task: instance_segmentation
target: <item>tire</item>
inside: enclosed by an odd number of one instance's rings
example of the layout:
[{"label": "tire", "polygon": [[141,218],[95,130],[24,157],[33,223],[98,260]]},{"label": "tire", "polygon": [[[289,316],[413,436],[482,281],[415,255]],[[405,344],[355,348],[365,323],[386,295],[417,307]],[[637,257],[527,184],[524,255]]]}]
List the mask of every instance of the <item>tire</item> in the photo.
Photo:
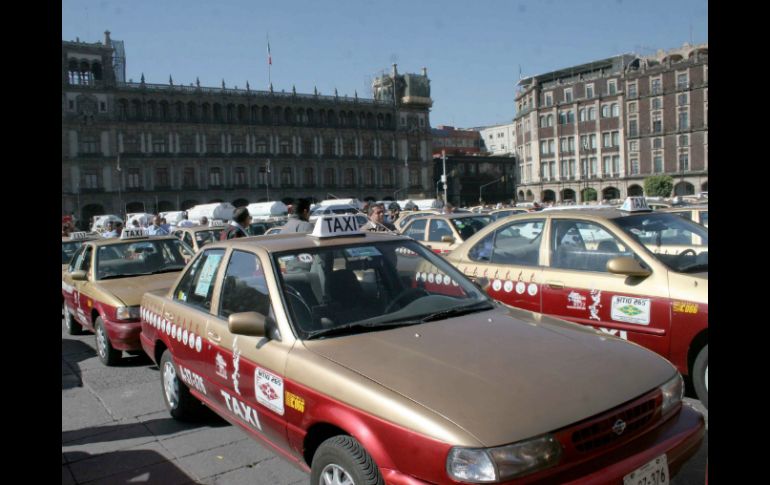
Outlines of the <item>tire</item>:
[{"label": "tire", "polygon": [[693,368],[693,385],[698,397],[706,409],[708,409],[708,344],[701,349],[696,358]]},{"label": "tire", "polygon": [[182,421],[196,421],[205,415],[206,409],[202,403],[191,394],[186,384],[179,379],[177,367],[169,350],[165,350],[161,358],[159,366],[160,371],[162,395],[167,408],[171,416],[175,419]]},{"label": "tire", "polygon": [[63,309],[64,321],[67,331],[68,335],[81,335],[84,333],[83,328],[74,318],[71,313],[67,310],[66,304],[63,304]]},{"label": "tire", "polygon": [[111,344],[101,317],[97,317],[94,325],[96,338],[97,354],[102,363],[107,366],[115,366],[122,360],[122,351],[114,349]]},{"label": "tire", "polygon": [[384,485],[384,481],[375,462],[372,458],[355,438],[345,435],[338,435],[324,441],[319,447],[313,457],[311,469],[311,485],[339,485],[352,483],[354,485]]}]

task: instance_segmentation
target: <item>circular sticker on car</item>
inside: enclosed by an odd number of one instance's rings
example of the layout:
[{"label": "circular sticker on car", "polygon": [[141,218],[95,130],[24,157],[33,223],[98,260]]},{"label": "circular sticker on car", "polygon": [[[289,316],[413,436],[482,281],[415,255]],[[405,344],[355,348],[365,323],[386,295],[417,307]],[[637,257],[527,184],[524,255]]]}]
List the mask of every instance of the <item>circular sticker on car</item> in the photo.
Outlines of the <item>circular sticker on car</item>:
[{"label": "circular sticker on car", "polygon": [[183,333],[183,337],[182,339],[183,343],[185,346],[188,345],[189,334],[187,329],[185,329]]},{"label": "circular sticker on car", "polygon": [[521,295],[522,294],[525,292],[526,288],[526,286],[524,282],[519,281],[516,285],[516,293]]},{"label": "circular sticker on car", "polygon": [[506,281],[504,284],[504,290],[506,293],[510,293],[513,289],[513,282],[511,281]]},{"label": "circular sticker on car", "polygon": [[200,336],[197,336],[195,343],[195,348],[197,352],[201,352],[202,348],[202,341]]},{"label": "circular sticker on car", "polygon": [[459,282],[458,284],[455,280],[453,280],[451,281],[453,286],[457,287],[459,286]]},{"label": "circular sticker on car", "polygon": [[424,282],[427,280],[427,274],[426,272],[422,272],[420,276],[421,277],[421,281]]},{"label": "circular sticker on car", "polygon": [[528,285],[527,291],[530,296],[534,296],[537,294],[538,290],[537,284],[531,283]]},{"label": "circular sticker on car", "polygon": [[195,343],[196,339],[194,334],[192,333],[191,332],[189,339],[189,345],[192,350],[195,346]]},{"label": "circular sticker on car", "polygon": [[171,325],[171,329],[170,336],[175,339],[176,335],[177,326],[174,324]]},{"label": "circular sticker on car", "polygon": [[435,279],[434,273],[429,273],[428,278],[428,282],[430,283],[434,283],[434,279]]},{"label": "circular sticker on car", "polygon": [[495,279],[492,285],[493,290],[498,292],[501,290],[502,286],[503,285],[501,280],[497,279]]},{"label": "circular sticker on car", "polygon": [[178,342],[181,342],[182,338],[182,328],[181,326],[177,328],[176,338]]},{"label": "circular sticker on car", "polygon": [[451,281],[451,279],[448,275],[444,275],[443,277],[443,281],[444,285],[449,286]]},{"label": "circular sticker on car", "polygon": [[416,281],[419,281],[421,276],[420,277],[421,273],[419,272],[417,272],[415,278]]},{"label": "circular sticker on car", "polygon": [[303,253],[298,256],[299,260],[303,263],[312,263],[313,259],[311,255],[307,253]]},{"label": "circular sticker on car", "polygon": [[164,333],[166,332],[166,328],[165,321],[162,322],[161,321],[159,327],[162,333]]}]

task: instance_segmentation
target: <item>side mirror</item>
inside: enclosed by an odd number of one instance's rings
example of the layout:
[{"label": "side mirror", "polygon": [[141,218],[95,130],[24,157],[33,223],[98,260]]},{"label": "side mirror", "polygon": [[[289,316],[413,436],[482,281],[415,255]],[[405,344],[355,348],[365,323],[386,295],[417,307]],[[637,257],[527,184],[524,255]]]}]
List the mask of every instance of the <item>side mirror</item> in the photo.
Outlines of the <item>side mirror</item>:
[{"label": "side mirror", "polygon": [[271,318],[257,312],[243,312],[241,313],[235,313],[230,315],[228,321],[228,325],[230,332],[237,335],[241,335],[259,337],[263,337],[267,334],[266,330],[272,321]]},{"label": "side mirror", "polygon": [[455,242],[455,238],[449,235],[445,235],[441,237],[441,242],[446,243],[453,243]]},{"label": "side mirror", "polygon": [[635,259],[631,257],[618,257],[610,259],[607,263],[607,269],[610,273],[631,276],[647,277],[651,274],[650,270],[641,266],[641,264]]},{"label": "side mirror", "polygon": [[87,274],[85,271],[79,270],[78,271],[74,271],[70,273],[72,280],[77,281],[86,281],[87,279]]}]

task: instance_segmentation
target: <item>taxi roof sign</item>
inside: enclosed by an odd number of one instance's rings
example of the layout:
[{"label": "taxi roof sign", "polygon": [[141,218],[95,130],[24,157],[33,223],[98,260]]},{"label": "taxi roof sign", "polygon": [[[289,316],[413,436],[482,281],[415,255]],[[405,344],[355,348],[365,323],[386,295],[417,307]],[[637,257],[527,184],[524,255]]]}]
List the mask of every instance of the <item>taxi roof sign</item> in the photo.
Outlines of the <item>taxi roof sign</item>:
[{"label": "taxi roof sign", "polygon": [[322,216],[317,219],[311,236],[321,238],[325,238],[351,236],[359,236],[364,234],[358,221],[356,214],[348,214],[344,215],[338,215]]},{"label": "taxi roof sign", "polygon": [[630,196],[632,197],[627,197],[620,209],[621,211],[632,212],[648,212],[652,211],[647,202],[645,198],[640,196]]},{"label": "taxi roof sign", "polygon": [[218,219],[214,219],[209,221],[208,227],[223,227],[225,224],[223,220]]},{"label": "taxi roof sign", "polygon": [[91,236],[88,232],[84,231],[79,231],[81,232],[76,232],[70,233],[70,236],[69,236],[71,240],[83,240]]},{"label": "taxi roof sign", "polygon": [[135,229],[124,229],[121,234],[120,239],[129,239],[145,237],[149,235],[149,230],[140,228],[139,229]]}]

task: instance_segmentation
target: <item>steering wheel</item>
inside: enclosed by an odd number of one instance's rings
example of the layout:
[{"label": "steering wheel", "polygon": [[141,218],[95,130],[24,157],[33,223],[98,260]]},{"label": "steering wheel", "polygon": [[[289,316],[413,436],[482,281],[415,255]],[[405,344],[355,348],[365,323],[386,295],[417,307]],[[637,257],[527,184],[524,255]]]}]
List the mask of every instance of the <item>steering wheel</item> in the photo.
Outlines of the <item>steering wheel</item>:
[{"label": "steering wheel", "polygon": [[[304,323],[305,321],[312,322],[312,311],[310,307],[300,293],[296,289],[289,285],[285,285],[286,295],[291,297],[300,303],[306,312],[307,319],[301,317],[301,315],[295,315],[297,318],[300,324]],[[291,308],[297,309],[294,304]]]},{"label": "steering wheel", "polygon": [[[407,288],[397,295],[389,304],[384,311],[386,314],[391,312],[391,311],[396,304],[397,303],[405,299],[409,296],[414,295],[415,297],[412,301],[422,296],[428,296],[431,294],[423,288]],[[406,305],[401,305],[402,307]]]},{"label": "steering wheel", "polygon": [[695,250],[691,248],[688,248],[677,255],[676,259],[677,261],[687,254],[692,254],[692,255],[697,257],[697,254]]}]

